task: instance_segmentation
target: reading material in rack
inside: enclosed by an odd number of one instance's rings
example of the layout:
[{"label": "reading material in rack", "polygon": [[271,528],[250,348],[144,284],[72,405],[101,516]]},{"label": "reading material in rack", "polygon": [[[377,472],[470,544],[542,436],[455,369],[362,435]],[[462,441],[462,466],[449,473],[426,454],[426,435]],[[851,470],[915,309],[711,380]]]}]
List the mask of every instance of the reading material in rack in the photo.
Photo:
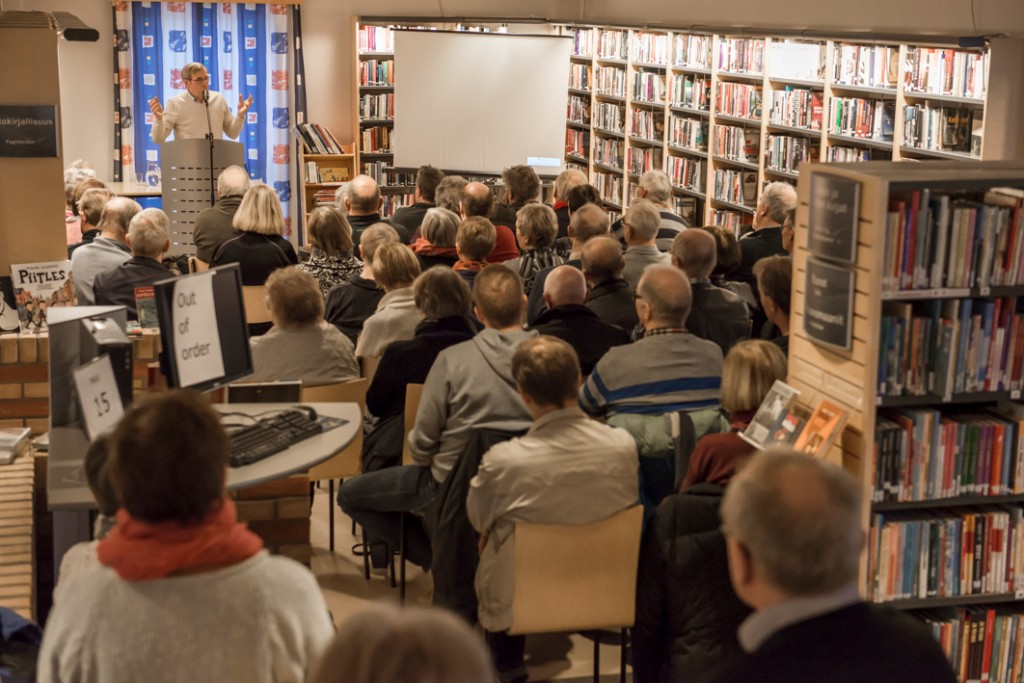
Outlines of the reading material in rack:
[{"label": "reading material in rack", "polygon": [[10,464],[26,445],[27,445],[31,430],[28,428],[14,427],[16,428],[0,428],[0,465]]}]

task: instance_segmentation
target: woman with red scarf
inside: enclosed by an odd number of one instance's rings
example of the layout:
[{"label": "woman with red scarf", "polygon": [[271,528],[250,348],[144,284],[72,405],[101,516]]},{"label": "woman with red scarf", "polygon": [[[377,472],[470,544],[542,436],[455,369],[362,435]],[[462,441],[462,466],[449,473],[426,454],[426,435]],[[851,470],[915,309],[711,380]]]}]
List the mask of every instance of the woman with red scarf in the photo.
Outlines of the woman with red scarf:
[{"label": "woman with red scarf", "polygon": [[48,620],[38,664],[40,681],[174,681],[197,680],[303,682],[332,636],[333,628],[319,587],[308,569],[287,558],[267,554],[260,539],[237,520],[234,502],[224,494],[229,443],[218,415],[198,393],[177,390],[145,401],[130,409],[114,432],[108,469],[121,503],[116,526],[97,546],[99,565],[73,577]]}]

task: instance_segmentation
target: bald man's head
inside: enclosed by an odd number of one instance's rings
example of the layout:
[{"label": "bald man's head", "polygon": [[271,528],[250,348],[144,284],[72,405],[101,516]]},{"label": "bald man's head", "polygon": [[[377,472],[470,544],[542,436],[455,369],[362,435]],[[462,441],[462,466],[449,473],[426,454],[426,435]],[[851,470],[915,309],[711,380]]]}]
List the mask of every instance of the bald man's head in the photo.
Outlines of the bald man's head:
[{"label": "bald man's head", "polygon": [[581,255],[583,272],[592,287],[620,277],[624,266],[623,254],[618,241],[608,237],[595,237],[584,244]]},{"label": "bald man's head", "polygon": [[650,266],[644,271],[637,288],[638,299],[649,309],[647,315],[640,314],[641,322],[647,330],[665,327],[683,328],[692,306],[692,290],[687,276],[680,270],[671,266]]},{"label": "bald man's head", "polygon": [[574,267],[567,265],[557,267],[550,272],[544,283],[543,297],[549,309],[566,305],[581,305],[585,303],[587,298],[587,290],[586,281],[582,272]]},{"label": "bald man's head", "polygon": [[704,230],[694,230],[686,229],[678,233],[673,242],[671,251],[673,264],[684,272],[689,278],[703,280],[708,278],[715,267],[717,259],[717,245],[713,236]]},{"label": "bald man's head", "polygon": [[476,216],[487,218],[489,217],[493,206],[494,198],[491,188],[479,182],[470,182],[463,188],[461,207],[462,214],[465,218]]},{"label": "bald man's head", "polygon": [[367,175],[358,175],[348,184],[347,193],[345,200],[346,208],[349,214],[355,216],[372,215],[378,213],[381,205],[381,194],[377,181]]}]

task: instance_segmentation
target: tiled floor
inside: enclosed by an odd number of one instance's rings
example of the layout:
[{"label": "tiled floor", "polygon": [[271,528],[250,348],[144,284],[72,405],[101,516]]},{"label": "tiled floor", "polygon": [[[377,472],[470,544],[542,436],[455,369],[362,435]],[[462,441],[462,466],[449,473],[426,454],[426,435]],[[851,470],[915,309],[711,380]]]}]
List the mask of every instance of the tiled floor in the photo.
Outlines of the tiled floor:
[{"label": "tiled floor", "polygon": [[[398,604],[398,588],[392,588],[387,576],[372,576],[368,582],[363,578],[361,558],[355,557],[351,551],[356,540],[351,533],[351,521],[335,508],[335,553],[328,551],[328,493],[325,485],[315,494],[311,530],[313,549],[312,568],[320,584],[336,624],[342,624],[347,617],[369,603],[388,601]],[[593,642],[579,635],[553,634],[529,637],[527,643],[527,662],[531,681],[557,680],[563,682],[577,680],[591,680],[593,668]],[[407,565],[407,604],[428,604],[432,585],[431,577],[412,565]],[[617,681],[619,677],[619,663],[620,651],[617,645],[601,645],[600,668],[602,681]]]}]

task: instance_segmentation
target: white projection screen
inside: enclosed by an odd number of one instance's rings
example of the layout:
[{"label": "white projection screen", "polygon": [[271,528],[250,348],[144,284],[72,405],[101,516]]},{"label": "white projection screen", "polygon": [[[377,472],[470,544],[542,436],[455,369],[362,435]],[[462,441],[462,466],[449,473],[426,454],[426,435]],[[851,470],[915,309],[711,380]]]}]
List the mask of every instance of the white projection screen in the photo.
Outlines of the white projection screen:
[{"label": "white projection screen", "polygon": [[395,86],[394,167],[413,168],[428,164],[443,170],[495,174],[512,165],[529,164],[540,175],[555,175],[563,169],[571,39],[559,36],[464,32],[399,30],[395,31]]}]

